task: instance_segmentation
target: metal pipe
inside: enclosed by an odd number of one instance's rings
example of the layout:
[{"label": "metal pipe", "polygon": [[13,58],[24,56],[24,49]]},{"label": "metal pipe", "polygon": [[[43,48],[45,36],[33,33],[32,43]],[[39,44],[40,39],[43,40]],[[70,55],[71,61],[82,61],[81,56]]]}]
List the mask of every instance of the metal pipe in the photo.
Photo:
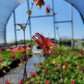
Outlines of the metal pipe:
[{"label": "metal pipe", "polygon": [[71,20],[68,20],[64,21],[56,21],[53,23],[68,23],[73,21]]},{"label": "metal pipe", "polygon": [[54,0],[52,0],[52,4],[53,12],[53,25],[54,29],[52,30],[54,30],[54,34],[55,42],[56,44],[56,35],[55,26],[55,22],[54,24],[55,20],[54,9]]},{"label": "metal pipe", "polygon": [[[32,47],[32,35],[31,24],[31,17],[29,15],[29,27],[30,35],[31,45]],[[29,0],[27,0],[28,11],[30,9],[29,2]]]},{"label": "metal pipe", "polygon": [[5,47],[7,43],[6,38],[6,25],[4,28],[4,37]]},{"label": "metal pipe", "polygon": [[17,48],[17,40],[16,29],[16,22],[15,13],[15,9],[13,12],[14,24],[14,28],[15,38],[15,42]]},{"label": "metal pipe", "polygon": [[30,16],[30,18],[35,18],[46,17],[50,17],[54,15],[42,15],[40,16]]},{"label": "metal pipe", "polygon": [[72,36],[71,43],[71,47],[74,48],[74,37],[73,24],[73,9],[71,4],[71,38]]},{"label": "metal pipe", "polygon": [[[21,23],[19,24],[25,25],[27,24],[25,23]],[[28,23],[27,23],[28,26],[30,24]],[[15,24],[16,26],[18,25],[16,24]]]}]

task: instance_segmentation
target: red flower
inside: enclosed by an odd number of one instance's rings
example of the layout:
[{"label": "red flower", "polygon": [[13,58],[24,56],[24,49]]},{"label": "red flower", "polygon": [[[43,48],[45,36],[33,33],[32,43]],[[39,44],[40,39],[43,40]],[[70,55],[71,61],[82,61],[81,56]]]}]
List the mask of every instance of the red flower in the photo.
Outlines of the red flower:
[{"label": "red flower", "polygon": [[79,56],[82,56],[83,55],[83,51],[81,49],[79,52]]},{"label": "red flower", "polygon": [[67,61],[64,65],[66,69],[68,65],[68,64]]},{"label": "red flower", "polygon": [[51,40],[46,38],[42,35],[38,33],[36,33],[35,36],[39,38],[38,39],[42,40],[42,41],[46,46],[51,47],[57,47],[57,45],[51,42]]},{"label": "red flower", "polygon": [[28,46],[26,46],[26,51],[28,48]]},{"label": "red flower", "polygon": [[35,34],[32,38],[37,42],[37,43],[44,51],[46,54],[48,52],[49,54],[50,48],[43,43],[38,37],[37,39]]},{"label": "red flower", "polygon": [[11,48],[9,48],[9,51],[11,51]]},{"label": "red flower", "polygon": [[35,72],[31,72],[31,78],[35,78]]},{"label": "red flower", "polygon": [[46,7],[46,14],[49,14],[50,12],[50,7]]},{"label": "red flower", "polygon": [[15,55],[15,53],[13,52],[11,52],[11,56],[14,61]]},{"label": "red flower", "polygon": [[12,84],[10,82],[6,81],[5,80],[5,84]]},{"label": "red flower", "polygon": [[71,84],[76,84],[74,79],[71,79]]},{"label": "red flower", "polygon": [[58,67],[61,68],[62,66],[62,64],[59,64]]},{"label": "red flower", "polygon": [[36,35],[32,35],[34,36],[32,37],[43,50],[46,56],[47,53],[51,53],[51,47],[57,47],[53,42],[52,44],[51,40],[46,38],[42,35],[38,33],[34,34]]},{"label": "red flower", "polygon": [[0,56],[0,65],[2,62],[2,56]]},{"label": "red flower", "polygon": [[44,4],[45,6],[45,4],[44,0],[32,0],[37,4],[35,5],[40,7],[41,8]]},{"label": "red flower", "polygon": [[40,67],[43,67],[43,63],[41,61],[40,63]]},{"label": "red flower", "polygon": [[19,84],[23,84],[23,79],[20,79],[20,80]]},{"label": "red flower", "polygon": [[50,84],[49,80],[47,80],[46,79],[45,84]]},{"label": "red flower", "polygon": [[20,49],[22,53],[25,51],[24,47],[21,47]]},{"label": "red flower", "polygon": [[82,69],[83,68],[79,67],[79,71],[82,71]]},{"label": "red flower", "polygon": [[0,48],[0,53],[2,50],[0,46]]},{"label": "red flower", "polygon": [[44,69],[45,73],[47,71],[47,67],[45,67]]},{"label": "red flower", "polygon": [[15,49],[15,47],[12,47],[12,49]]},{"label": "red flower", "polygon": [[29,56],[27,54],[26,59],[29,59]]}]

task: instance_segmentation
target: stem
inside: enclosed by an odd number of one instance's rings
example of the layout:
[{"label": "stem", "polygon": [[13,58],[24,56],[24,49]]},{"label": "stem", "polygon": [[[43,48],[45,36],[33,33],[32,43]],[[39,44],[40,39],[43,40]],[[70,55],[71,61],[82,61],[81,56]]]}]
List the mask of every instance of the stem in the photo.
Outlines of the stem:
[{"label": "stem", "polygon": [[[26,50],[25,37],[25,30],[27,26],[28,22],[30,18],[30,16],[29,14],[27,21],[25,25],[25,28],[23,29],[24,39],[24,49],[25,47],[24,58],[25,62],[24,69],[23,80],[23,84],[27,78],[26,65],[28,60],[26,60]],[[33,6],[32,4],[31,11],[33,7]],[[31,53],[30,51],[29,55]]]},{"label": "stem", "polygon": [[25,29],[23,30],[24,36],[24,49],[25,47],[24,58],[25,64],[24,69],[23,80],[23,84],[24,82],[27,78],[26,67],[26,50],[25,37]]}]

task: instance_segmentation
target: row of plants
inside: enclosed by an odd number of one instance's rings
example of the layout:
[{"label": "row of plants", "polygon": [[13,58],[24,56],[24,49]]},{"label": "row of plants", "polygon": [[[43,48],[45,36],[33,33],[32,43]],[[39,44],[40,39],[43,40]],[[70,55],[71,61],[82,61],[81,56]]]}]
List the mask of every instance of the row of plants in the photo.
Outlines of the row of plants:
[{"label": "row of plants", "polygon": [[[25,56],[24,52],[25,54],[25,50],[24,46],[20,46],[22,47],[15,47],[5,48],[5,52],[4,50],[3,52],[0,47],[0,51],[1,50],[0,53],[0,77],[1,77],[11,70],[12,69],[13,69],[19,65],[19,64],[24,62],[24,56],[25,58],[24,54]],[[28,59],[29,58],[29,54],[31,49],[27,46],[26,47],[26,55],[27,53],[26,58]]]},{"label": "row of plants", "polygon": [[31,77],[27,77],[27,78],[24,82],[23,77],[20,81],[19,84],[83,84],[84,82],[84,64],[83,66],[84,62],[84,51],[82,50],[72,49],[69,47],[63,47],[65,46],[58,47],[56,44],[52,43],[50,39],[46,39],[45,37],[38,33],[34,34],[36,35],[32,35],[34,36],[32,37],[43,50],[43,52],[42,52],[45,56],[45,60],[42,62],[38,63],[38,67],[36,71],[37,72],[29,72],[31,73]]},{"label": "row of plants", "polygon": [[54,54],[48,54],[47,57],[48,55],[47,60],[46,58],[43,62],[39,63],[38,62],[38,67],[36,71],[37,72],[31,72],[31,77],[28,77],[25,83],[26,84],[83,84],[84,82],[84,51],[80,50],[70,49],[72,48],[66,47],[60,46],[62,47],[53,47],[52,50],[57,51],[57,54],[53,55]]}]

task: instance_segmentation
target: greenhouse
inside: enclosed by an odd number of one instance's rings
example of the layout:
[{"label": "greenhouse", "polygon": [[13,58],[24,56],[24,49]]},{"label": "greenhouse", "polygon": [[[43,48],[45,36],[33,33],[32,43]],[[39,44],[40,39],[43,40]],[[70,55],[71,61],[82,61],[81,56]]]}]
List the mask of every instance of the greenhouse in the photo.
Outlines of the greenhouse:
[{"label": "greenhouse", "polygon": [[83,0],[6,0],[0,0],[0,84],[84,84],[84,9]]}]

